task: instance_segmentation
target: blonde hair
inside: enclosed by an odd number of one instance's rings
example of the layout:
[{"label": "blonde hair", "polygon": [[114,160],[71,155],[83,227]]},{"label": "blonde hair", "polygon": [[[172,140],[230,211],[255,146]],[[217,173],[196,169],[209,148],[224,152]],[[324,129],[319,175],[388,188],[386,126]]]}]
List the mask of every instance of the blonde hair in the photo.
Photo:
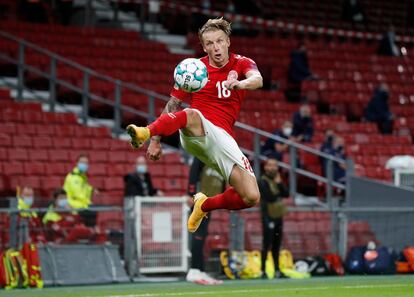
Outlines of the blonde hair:
[{"label": "blonde hair", "polygon": [[198,34],[199,39],[202,44],[202,36],[205,32],[210,31],[221,30],[229,37],[231,33],[231,23],[227,21],[221,17],[222,18],[210,19],[199,29]]}]

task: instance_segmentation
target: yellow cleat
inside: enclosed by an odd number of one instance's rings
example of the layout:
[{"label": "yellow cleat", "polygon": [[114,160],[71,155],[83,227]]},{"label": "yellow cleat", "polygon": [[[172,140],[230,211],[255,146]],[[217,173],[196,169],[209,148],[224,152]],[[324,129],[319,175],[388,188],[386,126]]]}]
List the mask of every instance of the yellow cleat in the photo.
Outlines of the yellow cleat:
[{"label": "yellow cleat", "polygon": [[135,125],[131,124],[129,125],[128,125],[126,129],[131,138],[130,142],[133,147],[136,148],[140,148],[145,142],[147,140],[150,138],[150,132],[148,127],[138,127]]},{"label": "yellow cleat", "polygon": [[202,211],[201,207],[205,200],[209,199],[206,195],[200,192],[200,193],[195,194],[193,198],[194,200],[194,205],[193,210],[188,220],[187,228],[188,226],[188,231],[193,233],[197,230],[201,223],[203,218],[207,216],[207,212]]}]

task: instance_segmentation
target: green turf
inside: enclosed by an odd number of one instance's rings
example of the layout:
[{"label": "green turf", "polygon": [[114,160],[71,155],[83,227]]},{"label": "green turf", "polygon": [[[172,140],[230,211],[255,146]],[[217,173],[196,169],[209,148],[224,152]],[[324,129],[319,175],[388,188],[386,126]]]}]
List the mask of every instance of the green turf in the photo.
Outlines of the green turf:
[{"label": "green turf", "polygon": [[6,291],[0,289],[0,296],[38,297],[61,297],[70,296],[76,297],[80,296],[85,297],[101,296],[110,297],[157,297],[192,296],[201,297],[205,296],[224,297],[236,296],[241,297],[336,297],[414,297],[414,275],[405,275],[403,276],[358,276],[313,278],[306,280],[292,280],[288,279],[276,280],[251,280],[225,281],[223,285],[217,286],[204,286],[181,282],[159,283],[116,284],[112,285],[92,286],[55,287],[42,289],[33,289]]}]

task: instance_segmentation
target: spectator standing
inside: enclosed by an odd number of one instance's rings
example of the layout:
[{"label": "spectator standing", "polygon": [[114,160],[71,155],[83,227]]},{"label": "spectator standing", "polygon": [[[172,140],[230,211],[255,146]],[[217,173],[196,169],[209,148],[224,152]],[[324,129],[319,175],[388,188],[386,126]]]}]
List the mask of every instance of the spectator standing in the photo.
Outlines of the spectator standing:
[{"label": "spectator standing", "polygon": [[394,28],[391,24],[389,28],[383,35],[379,45],[378,52],[379,55],[390,56],[394,56],[394,57],[402,55],[401,54],[401,52],[396,43],[396,35],[394,29]]},{"label": "spectator standing", "polygon": [[125,186],[124,192],[125,196],[148,196],[161,195],[160,191],[153,187],[151,175],[150,175],[145,157],[140,156],[136,159],[135,168],[135,172],[130,173],[124,176],[124,180]]},{"label": "spectator standing", "polygon": [[[278,161],[282,161],[284,152],[286,152],[288,146],[285,144],[279,141],[269,138],[262,147],[261,150],[264,155],[270,158],[274,158],[278,160]],[[277,129],[272,133],[276,136],[282,137],[282,138],[286,139],[290,139],[292,132],[293,126],[291,121],[285,121],[283,124],[281,129]]]},{"label": "spectator standing", "polygon": [[372,122],[376,122],[379,129],[381,133],[386,134],[391,134],[393,129],[393,115],[390,110],[389,103],[389,89],[387,83],[381,83],[374,91],[374,93],[370,101],[364,110],[364,116],[367,121]]},{"label": "spectator standing", "polygon": [[303,104],[298,111],[294,113],[292,123],[293,121],[293,128],[292,135],[296,141],[303,142],[311,142],[313,135],[314,131],[313,122],[310,105],[306,104]]},{"label": "spectator standing", "polygon": [[282,198],[288,197],[288,191],[282,180],[279,170],[277,159],[270,158],[265,162],[264,169],[264,173],[258,182],[261,195],[261,209],[263,233],[263,241],[261,255],[261,263],[262,277],[265,278],[266,274],[265,267],[268,251],[271,250],[274,263],[276,277],[280,277],[279,264],[279,254],[283,233],[283,216],[286,212],[286,208],[282,202]]},{"label": "spectator standing", "polygon": [[311,79],[317,79],[317,76],[312,74],[309,64],[307,51],[306,46],[303,42],[300,42],[297,48],[293,50],[290,54],[290,62],[288,70],[288,86],[285,94],[288,101],[291,102],[299,102],[301,99],[301,86],[303,81]]},{"label": "spectator standing", "polygon": [[[191,262],[191,267],[187,274],[186,279],[187,281],[201,284],[212,285],[223,283],[221,281],[217,280],[205,273],[204,256],[204,248],[205,240],[208,234],[208,226],[210,219],[209,214],[201,223],[199,228],[191,235],[191,253],[192,257]],[[187,192],[189,196],[194,196],[199,190],[209,196],[213,196],[223,192],[225,187],[225,182],[223,177],[216,171],[206,166],[199,159],[194,158],[190,171],[188,188]],[[193,199],[189,198],[189,204],[193,207]]]},{"label": "spectator standing", "polygon": [[[325,136],[324,141],[321,146],[320,149],[321,152],[331,155],[333,154],[334,146],[334,140],[336,136],[333,129],[327,129],[325,132]],[[320,159],[322,170],[323,175],[326,176],[326,164],[327,162],[325,158],[320,157]]]}]

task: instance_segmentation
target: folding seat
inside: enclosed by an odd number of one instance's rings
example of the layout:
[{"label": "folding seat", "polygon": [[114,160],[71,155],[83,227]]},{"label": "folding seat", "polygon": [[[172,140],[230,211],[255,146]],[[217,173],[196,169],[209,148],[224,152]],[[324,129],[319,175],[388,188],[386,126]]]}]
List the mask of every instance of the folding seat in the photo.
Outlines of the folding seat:
[{"label": "folding seat", "polygon": [[16,133],[16,124],[14,123],[0,123],[0,134],[3,134],[12,135]]},{"label": "folding seat", "polygon": [[46,176],[41,179],[41,189],[43,190],[47,193],[51,194],[52,191],[58,188],[59,188],[63,187],[64,181],[64,177],[49,175],[47,176]]},{"label": "folding seat", "polygon": [[75,149],[89,149],[91,147],[91,143],[90,139],[86,138],[73,138],[71,139],[72,143],[72,147]]},{"label": "folding seat", "polygon": [[40,189],[40,177],[36,176],[23,176],[25,177],[20,177],[18,180],[19,183],[17,184],[20,186],[30,186],[34,188],[35,189]]},{"label": "folding seat", "polygon": [[52,163],[50,162],[45,164],[46,172],[50,175],[64,176],[65,175],[69,173],[72,169],[71,167],[64,163]]},{"label": "folding seat", "polygon": [[29,159],[28,156],[28,151],[27,149],[19,148],[15,148],[13,149],[9,149],[8,153],[10,161],[26,161]]},{"label": "folding seat", "polygon": [[11,123],[21,122],[22,120],[22,114],[20,110],[14,109],[1,110],[0,121],[5,122],[13,122]]},{"label": "folding seat", "polygon": [[22,113],[22,121],[28,124],[31,124],[44,123],[42,114],[41,110],[40,112],[31,111],[27,110],[23,110]]},{"label": "folding seat", "polygon": [[69,155],[69,151],[60,149],[61,150],[56,149],[54,150],[49,150],[49,158],[51,162],[67,162],[69,159],[70,161]]},{"label": "folding seat", "polygon": [[0,136],[0,147],[11,147],[12,145],[12,138],[11,136],[7,134],[1,133]]},{"label": "folding seat", "polygon": [[126,141],[114,139],[109,139],[109,145],[108,149],[109,149],[113,151],[123,151],[130,150],[131,147],[129,143]]},{"label": "folding seat", "polygon": [[106,149],[110,148],[111,143],[111,139],[109,138],[101,138],[99,137],[94,140],[90,142],[91,146],[90,148],[93,150],[99,150]]},{"label": "folding seat", "polygon": [[18,175],[22,175],[24,171],[23,164],[23,163],[22,163],[14,161],[11,162],[3,163],[2,175],[3,174],[6,176]]},{"label": "folding seat", "polygon": [[112,162],[117,163],[125,163],[126,161],[126,157],[125,152],[121,151],[109,151],[108,154],[108,161],[112,163]]},{"label": "folding seat", "polygon": [[60,137],[71,137],[75,135],[74,126],[72,125],[57,125],[53,127],[55,128],[54,129],[55,135],[56,135]]},{"label": "folding seat", "polygon": [[52,138],[48,136],[37,136],[33,138],[32,142],[35,149],[48,148],[52,148],[53,144],[52,142]]},{"label": "folding seat", "polygon": [[35,163],[25,163],[24,166],[24,174],[27,175],[43,175],[46,173],[44,163],[37,162]]},{"label": "folding seat", "polygon": [[89,169],[88,172],[91,176],[103,176],[107,175],[107,169],[105,164],[91,164]]},{"label": "folding seat", "polygon": [[[103,163],[107,162],[108,158],[107,153],[106,151],[98,151],[94,150],[89,156],[91,162],[103,162]],[[101,149],[105,149],[105,147],[101,147]],[[91,142],[94,143],[96,142]]]},{"label": "folding seat", "polygon": [[42,125],[38,124],[40,125],[36,125],[36,133],[41,136],[53,136],[55,135],[55,131],[54,126],[50,124],[46,125]]},{"label": "folding seat", "polygon": [[89,183],[95,188],[99,189],[100,190],[104,188],[105,180],[107,178],[103,177],[96,177],[91,175],[89,179]]},{"label": "folding seat", "polygon": [[124,183],[122,178],[120,177],[108,177],[110,178],[105,178],[104,181],[103,189],[107,191],[122,190],[124,189]]},{"label": "folding seat", "polygon": [[173,153],[169,154],[165,154],[163,157],[165,163],[168,164],[182,164],[181,157],[178,153]]},{"label": "folding seat", "polygon": [[21,136],[13,136],[13,147],[18,148],[30,148],[33,146],[32,143],[32,138],[28,136],[23,135]]},{"label": "folding seat", "polygon": [[52,138],[52,143],[54,148],[59,149],[68,149],[72,148],[72,142],[70,138],[64,137],[59,137],[55,138]]}]

